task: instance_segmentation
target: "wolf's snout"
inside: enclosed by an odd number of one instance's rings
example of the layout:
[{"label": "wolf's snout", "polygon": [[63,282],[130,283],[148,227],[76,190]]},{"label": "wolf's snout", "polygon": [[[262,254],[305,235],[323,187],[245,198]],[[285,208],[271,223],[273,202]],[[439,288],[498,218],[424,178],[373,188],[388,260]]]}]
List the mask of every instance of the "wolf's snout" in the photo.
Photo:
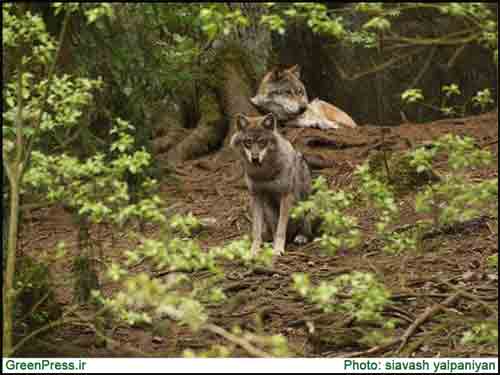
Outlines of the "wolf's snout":
[{"label": "wolf's snout", "polygon": [[252,156],[251,159],[251,163],[256,165],[260,165],[261,164],[260,160],[258,156]]}]

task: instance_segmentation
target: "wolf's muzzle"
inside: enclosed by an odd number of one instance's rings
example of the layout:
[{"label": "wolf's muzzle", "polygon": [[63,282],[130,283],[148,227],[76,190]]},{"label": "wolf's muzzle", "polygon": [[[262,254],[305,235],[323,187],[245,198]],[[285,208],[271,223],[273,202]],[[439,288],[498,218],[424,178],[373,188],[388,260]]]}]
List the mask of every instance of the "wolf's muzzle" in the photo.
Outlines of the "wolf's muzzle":
[{"label": "wolf's muzzle", "polygon": [[252,155],[251,160],[250,160],[252,164],[257,165],[261,165],[261,161],[258,155],[256,156]]}]

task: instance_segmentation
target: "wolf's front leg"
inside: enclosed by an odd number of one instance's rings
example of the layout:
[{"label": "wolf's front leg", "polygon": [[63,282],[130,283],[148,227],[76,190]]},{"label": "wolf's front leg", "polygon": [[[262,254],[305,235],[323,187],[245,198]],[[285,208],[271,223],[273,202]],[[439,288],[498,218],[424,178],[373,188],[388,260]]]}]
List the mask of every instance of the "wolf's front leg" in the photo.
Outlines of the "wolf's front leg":
[{"label": "wolf's front leg", "polygon": [[252,256],[257,255],[261,247],[262,241],[262,236],[264,221],[263,203],[261,199],[257,196],[253,194],[250,194],[251,203],[253,215],[252,228],[252,236],[253,240],[251,250]]},{"label": "wolf's front leg", "polygon": [[286,193],[282,195],[280,202],[280,208],[279,219],[277,229],[275,234],[274,243],[274,252],[276,255],[280,255],[284,253],[285,248],[286,234],[289,217],[289,212],[293,204],[294,197],[292,193]]}]

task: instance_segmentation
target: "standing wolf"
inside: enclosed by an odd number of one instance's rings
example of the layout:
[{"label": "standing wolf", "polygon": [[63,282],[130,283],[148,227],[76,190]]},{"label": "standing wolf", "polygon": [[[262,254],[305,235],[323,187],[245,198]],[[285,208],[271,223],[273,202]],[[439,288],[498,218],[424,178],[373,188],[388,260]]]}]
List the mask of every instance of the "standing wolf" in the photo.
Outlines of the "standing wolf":
[{"label": "standing wolf", "polygon": [[312,102],[308,102],[308,96],[304,85],[300,79],[300,69],[298,64],[288,69],[282,70],[278,69],[274,69],[265,75],[260,85],[256,96],[250,99],[253,104],[263,113],[274,113],[280,121],[284,122],[285,126],[298,127],[311,127],[323,129],[333,129],[341,127],[349,127],[353,128],[357,126],[351,117],[343,111],[331,104],[316,98]]},{"label": "standing wolf", "polygon": [[243,162],[245,177],[250,196],[253,214],[252,233],[253,238],[252,251],[254,255],[259,251],[263,240],[270,240],[274,235],[274,254],[283,254],[285,247],[285,241],[295,238],[299,242],[311,237],[311,225],[308,219],[289,219],[289,212],[295,202],[306,198],[311,191],[311,173],[301,153],[296,151],[288,140],[278,133],[276,117],[272,114],[261,117],[249,117],[238,113],[236,121],[237,132],[233,136],[231,140],[231,147],[238,151]]}]

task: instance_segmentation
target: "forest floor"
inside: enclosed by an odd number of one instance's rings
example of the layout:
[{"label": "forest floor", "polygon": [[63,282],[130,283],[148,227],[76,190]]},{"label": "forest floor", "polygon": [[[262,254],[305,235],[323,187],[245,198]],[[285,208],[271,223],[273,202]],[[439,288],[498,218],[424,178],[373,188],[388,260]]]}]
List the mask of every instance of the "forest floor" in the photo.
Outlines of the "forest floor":
[{"label": "forest floor", "polygon": [[[464,332],[480,321],[497,320],[498,288],[498,272],[487,265],[487,258],[498,251],[498,223],[496,218],[485,215],[462,224],[435,230],[424,239],[420,252],[392,255],[382,252],[379,242],[366,240],[359,248],[332,256],[323,254],[315,242],[302,246],[288,245],[284,255],[276,259],[273,269],[250,270],[239,264],[225,264],[226,279],[220,284],[228,298],[224,303],[208,308],[210,322],[229,330],[235,325],[253,331],[258,330],[261,322],[266,334],[281,334],[288,338],[290,350],[298,357],[373,356],[462,357],[497,356],[496,348],[486,345],[464,346],[460,341]],[[332,189],[351,188],[353,169],[382,147],[402,151],[449,133],[474,137],[478,145],[488,149],[495,155],[496,163],[490,167],[472,171],[467,177],[479,181],[498,176],[498,112],[485,115],[420,124],[403,124],[382,135],[381,127],[371,126],[328,132],[310,129],[289,129],[285,134],[298,148],[309,154],[313,153],[333,162],[331,167],[313,171],[314,176],[321,174],[326,177]],[[176,212],[184,213],[191,212],[199,218],[215,218],[215,223],[196,235],[204,247],[218,246],[249,233],[250,223],[247,192],[231,152],[220,152],[177,166],[174,178],[167,178],[162,184],[162,193],[169,204],[176,203]],[[397,318],[399,322],[391,336],[396,339],[386,345],[374,346],[361,344],[358,339],[371,328],[355,322],[339,313],[325,313],[302,300],[292,288],[291,275],[296,272],[308,273],[314,283],[356,270],[374,273],[392,293],[391,302],[382,313],[388,318]],[[225,340],[209,332],[193,333],[186,327],[167,327],[160,331],[147,327],[130,327],[123,325],[114,328],[110,334],[115,343],[104,348],[95,347],[93,330],[75,326],[64,326],[26,346],[20,356],[79,356],[100,357],[130,356],[132,346],[149,356],[179,357],[184,349],[203,350],[216,343],[225,344]],[[73,256],[77,255],[77,233],[70,216],[58,207],[37,210],[25,216],[20,235],[20,252],[35,256],[42,250],[53,249],[58,241],[65,240],[68,250],[67,256],[50,266],[54,281],[65,285],[57,288],[57,300],[64,305],[72,304],[72,286],[70,279]],[[93,229],[92,238],[101,248],[105,262],[124,260],[124,251],[134,246],[119,233],[113,233],[115,245],[111,246],[110,228],[102,226]],[[418,218],[410,205],[417,191],[413,190],[401,197],[402,223],[412,225]],[[368,232],[376,219],[370,209],[359,211],[360,226]],[[150,271],[145,263],[133,268],[132,272]],[[145,232],[154,236],[158,229],[146,224]],[[234,356],[249,356],[243,349],[236,348]],[[442,173],[447,165],[438,162],[434,167]],[[199,271],[192,276],[201,279],[207,274]],[[409,333],[407,342],[402,342],[405,333]],[[104,290],[110,290],[111,286],[104,285]]]}]

